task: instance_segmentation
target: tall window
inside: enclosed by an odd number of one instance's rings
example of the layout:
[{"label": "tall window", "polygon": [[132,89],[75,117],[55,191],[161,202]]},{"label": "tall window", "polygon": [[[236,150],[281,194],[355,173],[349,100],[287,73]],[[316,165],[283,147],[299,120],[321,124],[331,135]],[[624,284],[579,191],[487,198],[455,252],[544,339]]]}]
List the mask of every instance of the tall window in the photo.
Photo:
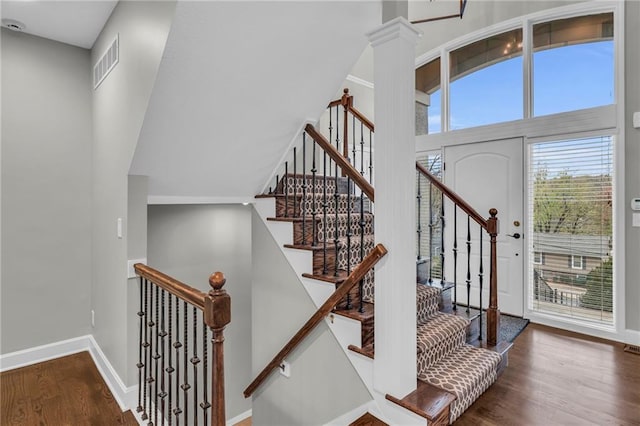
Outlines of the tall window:
[{"label": "tall window", "polygon": [[534,116],[538,116],[612,104],[614,100],[614,55],[613,32],[613,12],[558,20],[533,25],[533,94]]},{"label": "tall window", "polygon": [[515,29],[467,45],[450,53],[450,130],[459,129],[519,119],[523,119],[522,33],[522,29]]},{"label": "tall window", "polygon": [[[569,317],[609,324],[613,323],[613,275],[612,270],[613,254],[612,211],[613,137],[606,136],[590,138],[537,143],[530,145],[529,205],[533,234],[530,240],[530,252],[534,253],[530,267],[533,272],[530,306],[535,311],[553,313]],[[535,262],[544,256],[545,262]]]},{"label": "tall window", "polygon": [[[417,192],[416,201],[416,227],[418,231],[416,237],[416,251],[418,266],[418,279],[424,281],[430,278],[439,280],[442,276],[441,248],[442,234],[441,209],[442,203],[442,197],[440,191],[433,187],[421,173],[417,173],[416,188]],[[438,178],[442,179],[442,157],[440,151],[431,151],[418,155],[417,161]]]}]

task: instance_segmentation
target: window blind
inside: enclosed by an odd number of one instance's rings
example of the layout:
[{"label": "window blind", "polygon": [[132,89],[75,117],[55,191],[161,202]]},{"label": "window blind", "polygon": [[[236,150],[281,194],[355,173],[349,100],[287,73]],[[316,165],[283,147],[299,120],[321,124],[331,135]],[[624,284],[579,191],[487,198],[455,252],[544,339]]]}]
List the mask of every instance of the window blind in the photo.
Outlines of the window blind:
[{"label": "window blind", "polygon": [[[531,292],[530,308],[535,311],[608,324],[613,323],[613,213],[612,209],[613,179],[613,158],[614,142],[611,136],[536,143],[530,145],[529,190],[529,210],[532,230],[529,246]],[[535,263],[543,257],[545,262]]]}]

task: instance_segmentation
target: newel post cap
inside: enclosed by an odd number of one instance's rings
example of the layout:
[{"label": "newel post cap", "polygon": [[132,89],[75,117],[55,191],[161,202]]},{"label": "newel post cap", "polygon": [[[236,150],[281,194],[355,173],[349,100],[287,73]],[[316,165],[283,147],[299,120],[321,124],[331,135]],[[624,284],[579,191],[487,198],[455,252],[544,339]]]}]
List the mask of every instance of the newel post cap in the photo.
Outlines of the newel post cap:
[{"label": "newel post cap", "polygon": [[211,291],[216,291],[216,292],[220,291],[226,282],[226,278],[225,278],[223,273],[219,271],[216,272],[210,275],[209,279],[209,283],[213,290]]}]

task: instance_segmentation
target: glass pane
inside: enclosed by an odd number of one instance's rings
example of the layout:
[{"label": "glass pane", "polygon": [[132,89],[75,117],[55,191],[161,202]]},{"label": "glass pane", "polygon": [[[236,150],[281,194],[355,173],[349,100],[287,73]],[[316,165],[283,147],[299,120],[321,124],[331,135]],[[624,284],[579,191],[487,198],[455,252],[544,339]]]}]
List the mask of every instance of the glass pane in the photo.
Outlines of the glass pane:
[{"label": "glass pane", "polygon": [[416,71],[416,90],[420,91],[428,95],[430,98],[429,106],[427,108],[427,133],[429,134],[441,132],[441,92],[440,88],[441,82],[441,71],[440,73],[441,62],[440,58],[437,58],[420,67]]},{"label": "glass pane", "polygon": [[532,293],[531,308],[536,311],[612,325],[613,319],[613,238],[612,193],[613,141],[611,136],[593,138],[540,143],[531,145],[529,188],[531,196],[529,207],[533,223],[533,231],[529,249],[532,254],[531,272]]},{"label": "glass pane", "polygon": [[[441,243],[442,237],[441,204],[442,198],[441,193],[429,183],[427,179],[418,171],[417,175],[416,188],[417,193],[416,200],[416,249],[418,281],[422,283],[430,282],[441,279],[442,273]],[[442,160],[440,151],[433,151],[419,154],[416,160],[439,179],[442,179]]]},{"label": "glass pane", "polygon": [[450,53],[450,129],[457,129],[515,120],[523,118],[523,84],[522,61],[522,29],[515,29],[465,46]]},{"label": "glass pane", "polygon": [[541,23],[533,26],[533,86],[534,116],[538,116],[606,105],[614,103],[614,62],[613,13],[605,13]]}]

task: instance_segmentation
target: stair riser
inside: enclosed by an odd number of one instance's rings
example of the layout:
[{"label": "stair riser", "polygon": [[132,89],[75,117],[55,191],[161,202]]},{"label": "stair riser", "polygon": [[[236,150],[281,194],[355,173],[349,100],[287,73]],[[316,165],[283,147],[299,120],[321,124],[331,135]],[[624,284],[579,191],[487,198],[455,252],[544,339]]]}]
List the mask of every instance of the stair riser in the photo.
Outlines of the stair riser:
[{"label": "stair riser", "polygon": [[333,194],[327,195],[326,199],[322,194],[318,194],[314,197],[311,193],[306,196],[298,195],[291,195],[287,197],[278,197],[276,203],[276,213],[278,217],[300,217],[304,215],[311,218],[315,210],[317,219],[324,215],[324,205],[326,200],[327,211],[327,215],[335,215],[337,209],[339,215],[349,213],[354,214],[360,212],[360,204],[357,198],[353,195],[349,197],[345,194],[338,194],[337,199]]},{"label": "stair riser", "polygon": [[[278,184],[275,192],[279,194],[285,194],[285,190],[289,195],[298,194],[303,194],[304,190],[303,185],[306,179],[306,192],[310,193],[314,192],[320,194],[324,194],[325,190],[325,183],[323,175],[316,175],[315,182],[312,175],[307,175],[305,180],[301,174],[296,175],[290,174],[286,176],[286,184],[285,181],[285,177],[281,178]],[[326,179],[326,193],[331,195],[336,192],[335,178],[327,176]]]},{"label": "stair riser", "polygon": [[461,332],[440,341],[428,351],[418,354],[417,361],[417,368],[418,374],[427,370],[434,365],[447,356],[451,351],[465,343],[466,336],[464,331]]},{"label": "stair riser", "polygon": [[[323,248],[313,249],[313,273],[318,274],[328,270],[335,272],[336,268],[336,249],[334,243],[326,243],[326,254]],[[337,269],[346,271],[354,269],[361,261],[361,253],[360,246],[354,243],[350,250],[339,245],[338,250],[338,254]],[[374,243],[365,241],[363,256],[366,256],[374,247]]]},{"label": "stair riser", "polygon": [[[335,237],[336,221],[335,215],[328,215],[325,223],[323,215],[318,215],[316,219],[316,239],[318,243],[325,241],[325,234],[328,242],[332,242]],[[361,231],[360,220],[360,216],[356,214],[349,219],[345,216],[338,216],[338,238],[345,238],[350,230],[353,241],[357,238],[359,240]],[[303,226],[302,222],[294,222],[294,244],[309,245],[313,244],[313,220],[307,220],[304,225],[305,230],[303,239]],[[365,235],[373,235],[374,230],[373,215],[364,215],[364,229]]]}]

